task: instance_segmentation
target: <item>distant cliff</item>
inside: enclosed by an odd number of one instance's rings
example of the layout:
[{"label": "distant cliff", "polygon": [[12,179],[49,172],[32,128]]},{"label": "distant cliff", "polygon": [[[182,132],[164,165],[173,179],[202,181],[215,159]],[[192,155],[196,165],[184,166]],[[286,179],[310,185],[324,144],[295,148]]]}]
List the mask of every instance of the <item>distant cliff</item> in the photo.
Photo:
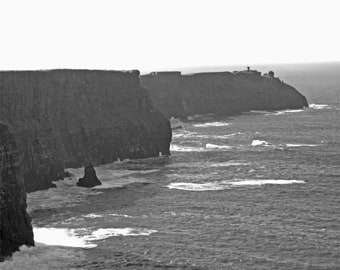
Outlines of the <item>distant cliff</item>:
[{"label": "distant cliff", "polygon": [[0,262],[4,260],[5,257],[10,256],[13,252],[18,250],[19,246],[24,245],[34,245],[31,221],[26,211],[26,193],[24,189],[23,181],[19,173],[19,169],[18,165],[19,158],[13,134],[9,131],[8,127],[0,122]]},{"label": "distant cliff", "polygon": [[51,70],[49,71],[12,71],[0,72],[0,120],[10,125],[13,131],[20,153],[20,168],[23,174],[25,184],[27,192],[51,187],[53,180],[62,179],[65,167],[78,167],[86,165],[91,161],[94,165],[114,161],[118,159],[151,157],[169,153],[169,146],[171,139],[171,131],[169,122],[160,112],[155,109],[147,92],[140,84],[139,71],[124,72],[116,71],[82,70]]},{"label": "distant cliff", "polygon": [[306,98],[302,95],[294,88],[284,83],[274,76],[273,72],[263,75],[258,71],[250,70],[249,71],[233,72],[223,72],[201,73],[186,75],[182,75],[181,72],[154,72],[150,74],[141,76],[142,85],[148,89],[154,104],[156,108],[163,112],[169,119],[171,116],[183,118],[196,114],[205,114],[212,113],[222,115],[230,115],[253,110],[271,110],[294,109],[308,107]]}]

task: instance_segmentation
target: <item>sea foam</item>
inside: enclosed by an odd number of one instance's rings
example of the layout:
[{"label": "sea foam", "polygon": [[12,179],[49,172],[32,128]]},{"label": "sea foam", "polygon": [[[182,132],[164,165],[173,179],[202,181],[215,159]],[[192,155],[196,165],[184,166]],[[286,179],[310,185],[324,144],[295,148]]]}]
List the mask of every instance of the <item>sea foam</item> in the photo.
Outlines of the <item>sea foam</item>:
[{"label": "sea foam", "polygon": [[237,179],[230,181],[220,181],[201,183],[184,183],[186,182],[178,183],[170,183],[167,187],[170,189],[176,189],[190,191],[213,191],[230,189],[231,187],[246,186],[250,186],[273,185],[278,185],[299,184],[303,184],[306,182],[302,180],[294,180],[272,179],[242,179],[238,180]]},{"label": "sea foam", "polygon": [[34,228],[34,234],[36,242],[41,243],[48,245],[59,246],[80,247],[85,248],[92,248],[98,245],[91,242],[93,241],[100,240],[115,236],[145,236],[157,232],[157,230],[153,230],[142,228],[102,228],[92,231],[90,229],[80,228],[76,229],[60,228]]},{"label": "sea foam", "polygon": [[315,144],[286,144],[286,147],[317,147],[321,145]]},{"label": "sea foam", "polygon": [[170,147],[170,151],[177,152],[200,152],[205,151],[207,150],[203,147],[196,147],[182,146],[174,144],[171,144]]},{"label": "sea foam", "polygon": [[326,109],[330,109],[330,106],[326,104],[310,104],[309,107],[316,110]]},{"label": "sea foam", "polygon": [[230,124],[231,123],[221,122],[208,122],[206,123],[198,124],[194,124],[195,127],[218,127],[229,126]]},{"label": "sea foam", "polygon": [[289,109],[287,110],[279,111],[272,114],[273,115],[283,115],[289,113],[295,113],[302,112],[305,110],[301,109]]},{"label": "sea foam", "polygon": [[267,141],[261,140],[255,139],[257,140],[253,140],[251,144],[251,146],[270,146],[270,145]]},{"label": "sea foam", "polygon": [[231,146],[223,145],[217,145],[209,143],[207,143],[206,146],[207,149],[229,149],[233,148]]}]

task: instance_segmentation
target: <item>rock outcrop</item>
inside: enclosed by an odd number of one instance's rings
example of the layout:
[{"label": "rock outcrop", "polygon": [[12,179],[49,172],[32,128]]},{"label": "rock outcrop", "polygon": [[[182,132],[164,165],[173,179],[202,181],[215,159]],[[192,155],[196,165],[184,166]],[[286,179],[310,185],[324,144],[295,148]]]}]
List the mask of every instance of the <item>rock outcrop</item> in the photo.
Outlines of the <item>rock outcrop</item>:
[{"label": "rock outcrop", "polygon": [[197,114],[207,114],[211,113],[221,115],[230,115],[237,114],[251,110],[271,110],[294,109],[308,107],[306,98],[294,88],[284,83],[279,79],[274,77],[274,72],[262,76],[260,72],[253,70],[248,71],[234,72],[222,72],[202,73],[183,75],[179,72],[154,72],[150,74],[141,76],[142,85],[147,88],[150,95],[156,108],[163,112],[167,117],[186,118],[189,116]]},{"label": "rock outcrop", "polygon": [[100,185],[102,184],[98,178],[97,177],[96,172],[92,164],[90,163],[89,165],[85,167],[84,172],[84,177],[79,179],[79,180],[77,183],[78,186],[90,188],[96,186]]},{"label": "rock outcrop", "polygon": [[19,246],[23,245],[34,246],[33,234],[30,217],[28,215],[26,211],[26,192],[24,188],[24,184],[19,172],[19,158],[13,134],[9,130],[7,126],[0,122],[0,262],[4,260],[5,257],[9,256],[14,252],[18,250]]},{"label": "rock outcrop", "polygon": [[83,70],[52,70],[48,71],[8,71],[0,72],[0,119],[11,125],[20,153],[20,168],[22,172],[27,192],[53,187],[52,181],[63,179],[65,167],[81,167],[91,162],[95,165],[114,161],[118,159],[135,158],[143,158],[157,156],[161,153],[168,155],[171,138],[171,131],[169,122],[159,111],[155,109],[147,92],[140,84],[139,71],[123,72],[117,71]]}]

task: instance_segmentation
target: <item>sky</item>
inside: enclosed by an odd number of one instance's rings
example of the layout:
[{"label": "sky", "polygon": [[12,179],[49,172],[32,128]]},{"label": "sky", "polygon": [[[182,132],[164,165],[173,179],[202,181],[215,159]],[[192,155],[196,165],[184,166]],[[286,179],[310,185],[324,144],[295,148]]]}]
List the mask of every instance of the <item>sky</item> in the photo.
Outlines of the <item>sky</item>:
[{"label": "sky", "polygon": [[178,0],[29,0],[0,0],[0,70],[26,70],[64,68],[109,69],[122,70],[137,69],[144,71],[176,69],[182,67],[292,63],[327,62],[340,61],[340,0]]}]

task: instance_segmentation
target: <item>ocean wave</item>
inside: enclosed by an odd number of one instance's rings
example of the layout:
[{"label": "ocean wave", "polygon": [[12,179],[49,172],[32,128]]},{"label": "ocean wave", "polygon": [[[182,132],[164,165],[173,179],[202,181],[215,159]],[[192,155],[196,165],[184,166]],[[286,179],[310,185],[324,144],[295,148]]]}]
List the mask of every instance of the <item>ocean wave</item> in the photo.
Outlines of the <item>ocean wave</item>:
[{"label": "ocean wave", "polygon": [[286,147],[318,147],[321,145],[315,144],[286,144]]},{"label": "ocean wave", "polygon": [[209,143],[207,143],[205,147],[208,149],[229,149],[233,148],[231,146],[223,145],[217,145]]},{"label": "ocean wave", "polygon": [[195,127],[216,127],[229,126],[230,124],[231,123],[221,122],[208,122],[206,123],[198,124],[194,124]]},{"label": "ocean wave", "polygon": [[196,132],[187,131],[183,130],[178,130],[180,131],[173,131],[173,133],[172,137],[175,138],[187,138],[196,137],[194,136],[198,133]]},{"label": "ocean wave", "polygon": [[91,214],[83,215],[82,216],[82,217],[89,218],[100,218],[104,216],[102,215],[95,214],[93,213],[89,213]]},{"label": "ocean wave", "polygon": [[291,180],[273,179],[266,179],[262,180],[256,179],[252,179],[250,180],[240,180],[233,182],[229,183],[232,185],[235,186],[245,186],[264,185],[270,184],[273,185],[277,185],[296,184],[303,184],[306,182],[302,180]]},{"label": "ocean wave", "polygon": [[226,139],[234,136],[244,134],[240,132],[236,132],[238,133],[234,133],[223,135],[196,135],[192,136],[198,138],[211,139]]},{"label": "ocean wave", "polygon": [[250,111],[243,114],[254,114],[256,115],[261,114],[267,115],[271,113],[270,111],[258,110],[250,110]]},{"label": "ocean wave", "polygon": [[167,187],[170,189],[175,189],[189,191],[214,191],[230,189],[231,187],[246,186],[250,186],[273,185],[278,185],[299,184],[303,184],[306,182],[302,180],[294,180],[272,179],[237,179],[230,181],[220,181],[201,183],[187,183],[183,182],[179,183],[171,183],[165,187]]},{"label": "ocean wave", "polygon": [[304,111],[303,109],[289,109],[287,110],[279,111],[272,114],[270,115],[282,115],[288,113],[296,113]]},{"label": "ocean wave", "polygon": [[330,109],[330,106],[326,104],[310,104],[309,107],[316,110],[326,109]]},{"label": "ocean wave", "polygon": [[110,237],[117,236],[147,236],[153,233],[157,232],[157,230],[153,230],[142,228],[103,228],[92,231],[90,229],[82,228],[75,229],[61,228],[34,228],[35,241],[46,245],[59,246],[77,247],[86,248],[92,248],[98,245],[91,242],[93,241],[102,240]]},{"label": "ocean wave", "polygon": [[204,146],[206,147],[198,147],[188,146],[184,146],[173,144],[170,145],[170,151],[175,152],[202,152],[218,150],[224,150],[233,148],[231,146],[223,145],[217,145],[209,143],[208,143]]},{"label": "ocean wave", "polygon": [[124,214],[109,214],[107,215],[118,217],[132,218],[132,216]]},{"label": "ocean wave", "polygon": [[270,146],[270,145],[267,141],[261,140],[255,139],[257,140],[253,140],[251,144],[251,146]]},{"label": "ocean wave", "polygon": [[203,147],[196,147],[182,146],[174,144],[171,144],[170,147],[170,151],[177,152],[200,152],[205,151],[207,150]]},{"label": "ocean wave", "polygon": [[201,183],[203,184],[195,183],[172,183],[167,186],[170,189],[176,189],[190,191],[201,191],[222,190],[226,188],[224,187],[223,187],[217,183],[211,182],[209,183]]}]

